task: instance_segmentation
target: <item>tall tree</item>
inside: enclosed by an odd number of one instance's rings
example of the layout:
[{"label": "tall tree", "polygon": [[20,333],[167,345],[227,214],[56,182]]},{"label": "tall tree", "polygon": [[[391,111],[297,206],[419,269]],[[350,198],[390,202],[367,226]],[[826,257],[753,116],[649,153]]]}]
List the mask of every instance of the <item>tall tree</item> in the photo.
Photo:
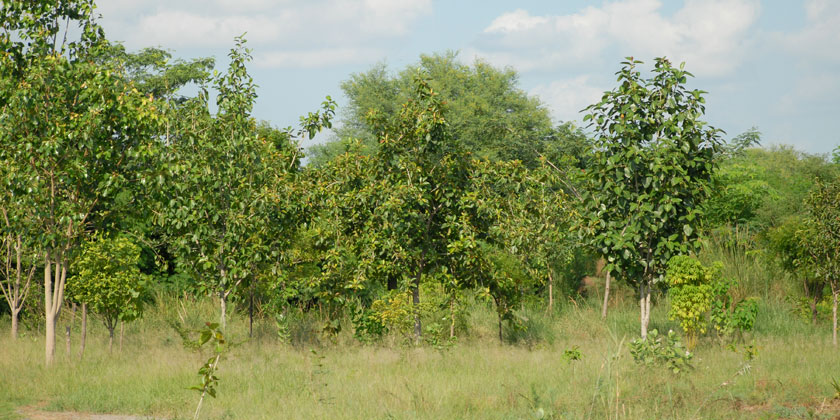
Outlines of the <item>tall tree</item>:
[{"label": "tall tree", "polygon": [[808,223],[810,228],[804,239],[808,242],[806,246],[813,260],[819,275],[823,276],[831,288],[832,296],[832,337],[834,346],[838,346],[837,329],[838,294],[840,296],[840,179],[830,183],[818,183],[816,187],[807,200],[810,216]]},{"label": "tall tree", "polygon": [[413,306],[414,339],[419,342],[422,332],[420,307],[421,285],[454,275],[463,284],[475,284],[474,278],[480,274],[475,256],[478,248],[475,239],[486,234],[477,224],[474,203],[464,198],[471,194],[471,161],[458,140],[450,136],[442,98],[420,73],[415,78],[412,97],[404,103],[398,114],[392,115],[372,111],[369,116],[370,126],[374,128],[379,144],[371,157],[347,152],[318,170],[321,175],[322,197],[327,203],[317,225],[332,246],[324,254],[322,280],[343,281],[340,287],[349,290],[362,290],[374,284],[388,284],[410,292]]},{"label": "tall tree", "polygon": [[447,103],[447,117],[449,134],[476,157],[497,160],[520,160],[530,167],[539,166],[538,157],[549,149],[549,143],[561,139],[554,135],[548,109],[537,99],[529,96],[518,87],[518,76],[513,69],[498,69],[485,62],[478,60],[471,65],[462,64],[455,53],[450,52],[442,54],[421,55],[419,62],[395,74],[390,73],[384,64],[377,65],[366,72],[353,75],[341,85],[349,101],[343,115],[341,128],[337,132],[338,141],[313,148],[313,162],[319,164],[344,151],[345,145],[341,142],[351,138],[361,139],[368,153],[372,153],[379,146],[377,130],[366,117],[371,110],[390,118],[399,115],[402,104],[414,97],[414,77],[418,70],[428,75],[428,82],[443,103]]},{"label": "tall tree", "polygon": [[601,101],[588,107],[584,119],[590,122],[596,133],[594,157],[589,168],[593,189],[584,194],[589,221],[584,228],[598,252],[608,260],[606,270],[615,272],[639,289],[641,336],[646,339],[650,312],[650,290],[664,275],[667,262],[674,255],[689,253],[697,248],[703,200],[709,196],[711,179],[715,168],[714,157],[721,142],[718,130],[709,126],[701,119],[705,111],[703,91],[686,89],[685,83],[690,74],[681,66],[675,69],[666,58],[656,58],[653,77],[644,79],[636,67],[640,62],[629,57],[618,73],[619,86],[603,95]]},{"label": "tall tree", "polygon": [[[144,173],[126,170],[155,150],[150,140],[158,116],[154,101],[136,90],[113,68],[95,63],[97,52],[108,44],[94,18],[92,0],[62,1],[41,0],[30,2],[4,2],[0,12],[1,43],[5,52],[2,56],[3,91],[0,115],[0,151],[3,163],[11,166],[15,175],[11,189],[26,195],[29,205],[28,214],[37,248],[43,252],[46,331],[46,360],[49,365],[54,359],[56,320],[63,303],[68,265],[97,209],[111,202],[116,191],[127,182],[139,182]],[[69,33],[79,32],[78,40],[68,41]]]},{"label": "tall tree", "polygon": [[[265,127],[260,128],[250,114],[256,97],[256,87],[245,66],[251,58],[244,39],[239,37],[229,55],[231,61],[228,71],[214,78],[218,110],[215,116],[209,112],[206,92],[187,102],[166,154],[166,193],[156,219],[164,228],[166,240],[182,267],[193,275],[199,287],[218,296],[220,307],[220,325],[225,326],[228,298],[242,284],[253,279],[264,263],[277,258],[280,244],[288,242],[288,230],[297,227],[289,213],[297,214],[289,203],[299,191],[292,187],[301,156],[298,147],[290,142],[289,133],[277,133]],[[303,119],[305,131],[310,134],[328,123],[334,104],[328,100],[324,112],[313,113]]]}]

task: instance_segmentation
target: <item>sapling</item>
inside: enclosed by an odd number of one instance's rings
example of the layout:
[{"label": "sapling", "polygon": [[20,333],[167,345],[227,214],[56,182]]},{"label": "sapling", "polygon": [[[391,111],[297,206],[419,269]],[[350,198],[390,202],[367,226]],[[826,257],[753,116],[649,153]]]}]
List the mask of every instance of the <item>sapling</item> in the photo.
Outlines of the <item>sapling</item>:
[{"label": "sapling", "polygon": [[197,405],[193,419],[198,420],[201,407],[206,394],[215,398],[219,379],[216,375],[220,359],[226,348],[226,341],[218,323],[209,323],[209,321],[201,331],[199,341],[199,347],[204,345],[210,341],[214,341],[214,355],[209,358],[201,367],[198,372],[201,377],[201,384],[188,388],[200,392],[201,396]]}]

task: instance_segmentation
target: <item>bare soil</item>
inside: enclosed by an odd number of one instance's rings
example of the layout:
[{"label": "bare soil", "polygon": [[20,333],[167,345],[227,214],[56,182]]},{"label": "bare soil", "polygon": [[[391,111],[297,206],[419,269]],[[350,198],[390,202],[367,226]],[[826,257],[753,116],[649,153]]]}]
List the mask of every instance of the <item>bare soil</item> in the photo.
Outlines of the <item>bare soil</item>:
[{"label": "bare soil", "polygon": [[27,406],[19,409],[18,413],[23,419],[30,420],[153,420],[152,418],[146,417],[125,415],[100,414],[77,412],[59,412],[43,411],[37,406]]}]

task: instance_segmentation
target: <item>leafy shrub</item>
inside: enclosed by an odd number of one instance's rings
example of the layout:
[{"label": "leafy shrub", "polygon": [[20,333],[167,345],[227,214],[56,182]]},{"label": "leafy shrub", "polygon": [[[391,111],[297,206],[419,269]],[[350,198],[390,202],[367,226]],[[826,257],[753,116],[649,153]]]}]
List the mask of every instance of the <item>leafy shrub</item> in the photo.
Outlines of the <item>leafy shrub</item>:
[{"label": "leafy shrub", "polygon": [[752,297],[740,300],[736,300],[730,291],[739,284],[733,279],[719,279],[713,283],[713,299],[710,314],[710,322],[714,330],[721,336],[730,336],[734,334],[740,336],[744,333],[753,329],[758,312],[758,298]]},{"label": "leafy shrub", "polygon": [[669,260],[666,276],[666,280],[669,286],[669,293],[671,300],[671,306],[669,312],[669,318],[673,320],[679,320],[681,327],[688,337],[689,347],[693,348],[699,335],[705,333],[708,323],[705,317],[711,308],[714,288],[712,284],[720,271],[720,262],[712,267],[705,267],[697,259],[686,256],[675,256]]},{"label": "leafy shrub", "polygon": [[120,321],[131,321],[141,316],[143,308],[143,298],[142,298],[149,276],[140,272],[138,265],[142,249],[127,237],[119,236],[114,238],[96,237],[84,244],[81,254],[75,262],[74,267],[78,272],[68,280],[66,292],[71,299],[87,305],[90,310],[101,315],[112,340],[115,328]]},{"label": "leafy shrub", "polygon": [[655,328],[648,333],[647,339],[639,339],[633,340],[630,344],[630,351],[631,355],[636,362],[648,366],[664,366],[673,373],[678,374],[694,367],[689,363],[694,356],[685,347],[679,337],[674,331],[670,330],[666,336],[661,336]]},{"label": "leafy shrub", "polygon": [[351,309],[351,320],[354,327],[354,337],[361,342],[368,343],[380,339],[388,330],[382,319],[376,311],[368,308]]},{"label": "leafy shrub", "polygon": [[671,304],[668,317],[673,320],[678,320],[688,339],[688,348],[693,349],[699,336],[708,332],[710,326],[720,337],[729,337],[736,333],[740,337],[746,331],[752,330],[757,316],[758,308],[758,298],[736,299],[732,292],[738,286],[738,281],[734,279],[725,279],[721,277],[722,264],[718,262],[709,267],[704,265],[697,259],[687,256],[675,256],[669,262],[666,276]]},{"label": "leafy shrub", "polygon": [[566,349],[563,354],[563,358],[567,363],[571,363],[573,361],[580,361],[582,358],[582,352],[580,351],[578,346],[575,346],[570,349]]}]

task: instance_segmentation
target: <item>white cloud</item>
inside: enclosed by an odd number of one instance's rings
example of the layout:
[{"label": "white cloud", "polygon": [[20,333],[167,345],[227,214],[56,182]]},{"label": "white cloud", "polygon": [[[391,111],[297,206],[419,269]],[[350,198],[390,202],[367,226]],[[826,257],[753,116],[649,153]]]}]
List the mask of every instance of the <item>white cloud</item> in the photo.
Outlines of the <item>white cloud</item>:
[{"label": "white cloud", "polygon": [[748,30],[757,20],[760,8],[757,0],[686,0],[682,8],[672,15],[666,16],[661,12],[662,4],[659,0],[619,0],[605,3],[600,7],[588,7],[576,13],[565,15],[534,16],[522,9],[507,13],[496,18],[485,30],[476,53],[498,65],[514,65],[524,71],[536,69],[546,70],[575,67],[587,67],[590,62],[600,60],[608,50],[614,50],[621,56],[652,57],[666,55],[676,62],[685,61],[690,71],[707,76],[721,76],[732,72],[742,60],[741,51],[746,43]]},{"label": "white cloud", "polygon": [[779,34],[772,40],[780,43],[791,53],[807,60],[815,59],[821,61],[840,62],[840,29],[840,2],[829,0],[809,0],[805,4],[807,23],[800,31],[791,33]]},{"label": "white cloud", "polygon": [[[406,35],[415,21],[433,10],[431,0],[311,0],[306,2],[285,0],[100,0],[99,12],[104,16],[103,25],[111,39],[125,41],[126,46],[131,49],[158,45],[177,49],[230,47],[234,37],[246,33],[249,43],[264,52],[263,65],[287,65],[291,62],[305,62],[307,66],[325,66],[358,61],[357,55],[346,53],[363,45],[367,48]],[[318,51],[332,52],[332,56],[321,59],[313,56]]]},{"label": "white cloud", "polygon": [[329,48],[314,50],[292,51],[276,51],[256,56],[255,63],[258,67],[269,68],[318,68],[345,63],[362,63],[374,61],[384,56],[384,52],[373,48],[363,48],[347,47],[345,48]]},{"label": "white cloud", "polygon": [[554,118],[559,121],[566,121],[581,120],[580,110],[598,101],[606,89],[593,85],[590,81],[589,76],[579,76],[574,78],[554,81],[546,85],[539,85],[532,89],[529,94],[539,96],[541,100],[547,104]]}]

